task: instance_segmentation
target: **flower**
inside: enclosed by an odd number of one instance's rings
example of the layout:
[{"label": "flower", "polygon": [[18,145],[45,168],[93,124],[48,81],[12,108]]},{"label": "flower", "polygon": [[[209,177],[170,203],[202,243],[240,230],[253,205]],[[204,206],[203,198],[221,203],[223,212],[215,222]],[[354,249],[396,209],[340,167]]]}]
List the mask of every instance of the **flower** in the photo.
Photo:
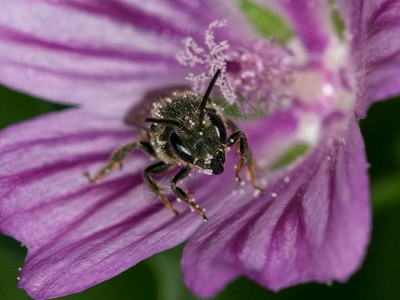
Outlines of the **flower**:
[{"label": "flower", "polygon": [[[326,282],[332,280],[345,281],[361,264],[370,237],[370,212],[367,169],[363,143],[356,119],[364,116],[371,103],[399,93],[399,22],[400,2],[394,0],[336,1],[347,28],[345,41],[337,38],[332,27],[328,2],[309,0],[257,1],[286,18],[296,35],[282,47],[271,41],[262,41],[232,1],[185,1],[181,0],[119,1],[76,0],[42,1],[15,0],[2,3],[0,14],[0,80],[4,85],[53,101],[78,106],[9,127],[0,133],[0,231],[23,242],[28,247],[28,255],[18,285],[36,299],[56,297],[80,291],[114,276],[150,256],[187,240],[182,259],[185,282],[194,294],[204,297],[212,296],[237,277],[244,275],[273,290],[308,281]],[[219,85],[227,99],[233,101],[231,90],[240,91],[266,110],[264,117],[242,123],[259,166],[258,180],[265,185],[265,193],[256,196],[249,184],[239,188],[234,183],[233,158],[227,162],[226,171],[218,177],[196,175],[189,184],[201,206],[207,209],[209,220],[206,224],[186,207],[174,203],[183,215],[177,219],[166,209],[155,208],[142,199],[141,170],[149,164],[149,159],[137,152],[125,163],[124,171],[114,173],[97,185],[89,185],[81,175],[84,170],[98,170],[115,148],[124,143],[138,138],[134,129],[123,123],[126,113],[148,93],[158,89],[188,83],[184,79],[191,72],[189,78],[201,87],[202,81],[212,74],[215,61],[192,63],[193,69],[177,62],[176,56],[189,48],[181,43],[182,39],[193,40],[207,57],[207,45],[203,45],[205,32],[212,32],[215,43],[227,41],[219,53],[219,60],[224,72]],[[266,67],[263,57],[274,54],[289,58],[289,65],[278,64],[276,85],[265,84],[259,79]],[[288,150],[305,143],[309,149],[306,154],[277,169],[272,168]],[[216,28],[213,22],[225,20],[227,26]],[[253,89],[254,85],[270,97],[264,98]],[[255,80],[251,82],[245,80],[250,69]],[[275,105],[288,96],[290,101],[285,105]],[[263,51],[256,51],[259,42]]]}]

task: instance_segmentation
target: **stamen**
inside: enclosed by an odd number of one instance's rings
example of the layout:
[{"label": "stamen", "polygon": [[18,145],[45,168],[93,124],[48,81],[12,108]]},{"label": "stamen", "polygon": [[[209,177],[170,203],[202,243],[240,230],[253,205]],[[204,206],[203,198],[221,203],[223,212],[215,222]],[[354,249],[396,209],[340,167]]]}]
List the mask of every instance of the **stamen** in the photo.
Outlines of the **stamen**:
[{"label": "stamen", "polygon": [[205,33],[205,43],[208,49],[208,54],[205,49],[201,47],[194,41],[192,37],[188,37],[184,40],[185,50],[178,53],[176,57],[179,63],[185,66],[195,67],[196,65],[204,67],[207,71],[196,75],[189,73],[186,79],[193,82],[193,88],[197,93],[201,93],[204,91],[206,83],[210,80],[217,70],[221,69],[221,75],[217,81],[216,85],[220,87],[224,97],[226,98],[229,103],[233,103],[236,99],[236,95],[232,86],[226,77],[226,62],[232,59],[231,58],[227,51],[230,47],[228,41],[225,40],[218,43],[215,40],[214,29],[226,26],[226,20],[218,20],[211,23]]},{"label": "stamen", "polygon": [[227,62],[228,70],[228,77],[237,91],[250,101],[260,105],[262,109],[269,111],[277,110],[288,106],[291,102],[291,94],[286,92],[286,86],[291,83],[293,66],[292,63],[292,53],[287,49],[279,45],[273,40],[254,40],[247,45],[233,48],[232,60]]},{"label": "stamen", "polygon": [[237,98],[237,94],[241,94],[244,98],[253,103],[260,104],[260,109],[271,110],[275,110],[280,107],[290,105],[291,96],[285,92],[285,86],[291,81],[292,61],[292,53],[287,49],[279,45],[273,40],[255,40],[250,42],[245,45],[235,46],[231,46],[227,40],[217,42],[215,39],[214,29],[226,26],[226,20],[221,21],[215,21],[211,23],[205,33],[205,44],[207,49],[200,46],[190,36],[184,40],[185,50],[178,52],[177,58],[178,62],[183,65],[193,67],[201,67],[205,70],[198,74],[189,73],[186,79],[193,83],[193,89],[198,93],[203,93],[206,85],[217,69],[221,69],[221,74],[216,84],[220,89],[221,93],[228,103],[233,104]]}]

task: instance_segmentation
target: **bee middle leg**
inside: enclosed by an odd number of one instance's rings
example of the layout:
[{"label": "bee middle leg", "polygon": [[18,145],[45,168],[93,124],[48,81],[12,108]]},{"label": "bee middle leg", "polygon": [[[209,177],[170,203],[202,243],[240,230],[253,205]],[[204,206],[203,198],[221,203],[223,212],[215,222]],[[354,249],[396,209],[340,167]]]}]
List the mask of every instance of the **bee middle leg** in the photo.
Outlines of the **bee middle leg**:
[{"label": "bee middle leg", "polygon": [[245,135],[242,131],[238,130],[230,135],[227,140],[227,147],[230,147],[238,141],[239,143],[237,152],[241,154],[241,158],[236,168],[236,179],[239,183],[242,181],[239,174],[244,165],[245,165],[250,178],[250,180],[254,188],[260,190],[262,189],[258,187],[254,172],[254,165],[252,159],[251,152],[248,146],[247,139]]},{"label": "bee middle leg", "polygon": [[173,177],[170,183],[172,191],[178,196],[179,200],[180,199],[189,205],[192,210],[197,212],[202,216],[204,221],[207,221],[207,218],[205,214],[205,210],[203,209],[192,200],[188,197],[188,192],[177,186],[176,185],[178,181],[184,178],[190,173],[191,169],[189,166],[185,166]]},{"label": "bee middle leg", "polygon": [[119,167],[122,169],[122,165],[125,158],[135,150],[136,146],[152,156],[155,156],[155,152],[153,148],[150,143],[147,142],[137,141],[130,143],[126,144],[119,148],[114,151],[111,155],[107,164],[101,169],[92,177],[90,176],[89,172],[84,172],[84,176],[88,179],[90,183],[95,183],[97,182],[107,175],[116,168]]},{"label": "bee middle leg", "polygon": [[144,170],[142,174],[144,182],[148,185],[148,186],[159,198],[165,206],[169,209],[177,216],[179,216],[179,212],[172,206],[167,197],[163,194],[162,190],[158,184],[149,174],[160,174],[165,172],[175,166],[172,164],[168,164],[164,162],[159,162],[155,164],[148,167]]}]

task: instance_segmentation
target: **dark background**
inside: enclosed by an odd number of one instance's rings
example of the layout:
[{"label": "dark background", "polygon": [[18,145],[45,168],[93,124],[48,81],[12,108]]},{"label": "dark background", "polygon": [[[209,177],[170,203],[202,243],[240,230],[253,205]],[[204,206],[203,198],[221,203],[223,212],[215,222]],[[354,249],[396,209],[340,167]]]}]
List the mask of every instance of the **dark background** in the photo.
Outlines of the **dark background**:
[{"label": "dark background", "polygon": [[[286,289],[278,293],[271,292],[244,278],[240,279],[228,286],[226,290],[220,293],[215,299],[369,299],[400,299],[400,200],[400,98],[373,104],[366,119],[359,122],[365,139],[368,159],[371,165],[370,172],[373,210],[373,228],[371,244],[363,267],[345,284],[335,283],[331,286],[315,284],[306,284]],[[179,262],[183,246],[179,247],[154,256],[112,279],[94,287],[80,294],[65,297],[65,299],[143,299],[172,300],[195,299],[184,286]],[[0,299],[29,299],[25,292],[17,289],[18,268],[23,265],[26,249],[13,239],[0,235]],[[0,86],[0,128],[57,109],[62,107],[32,98]]]}]

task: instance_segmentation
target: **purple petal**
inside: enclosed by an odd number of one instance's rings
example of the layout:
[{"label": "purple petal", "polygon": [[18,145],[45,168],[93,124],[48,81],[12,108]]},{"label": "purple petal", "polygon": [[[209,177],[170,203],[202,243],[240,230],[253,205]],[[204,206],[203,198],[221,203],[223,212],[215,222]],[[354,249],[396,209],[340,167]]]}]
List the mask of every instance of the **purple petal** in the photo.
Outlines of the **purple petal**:
[{"label": "purple petal", "polygon": [[157,87],[181,84],[188,71],[177,63],[175,56],[183,48],[181,40],[187,36],[192,36],[200,42],[204,40],[204,32],[211,21],[223,18],[230,19],[230,28],[221,29],[220,34],[235,41],[248,37],[248,27],[244,27],[244,17],[238,15],[238,9],[224,1],[218,5],[212,1],[196,1],[188,2],[176,0],[130,1],[120,0],[111,2],[94,0],[84,1],[36,1],[18,0],[4,3],[0,12],[0,82],[16,89],[48,99],[64,103],[90,105],[96,101],[96,107],[105,111],[126,109],[146,91]]},{"label": "purple petal", "polygon": [[368,108],[373,102],[383,100],[398,95],[400,90],[400,2],[396,0],[346,1],[338,1],[339,8],[351,36],[352,56],[357,74],[357,85],[358,85],[356,109],[359,117],[364,117]]},{"label": "purple petal", "polygon": [[[91,166],[104,163],[114,148],[136,137],[134,129],[124,127],[118,119],[100,116],[80,110],[71,110],[66,112],[55,113],[13,126],[1,132],[0,139],[0,160],[2,167],[0,171],[0,187],[1,191],[0,210],[1,230],[5,233],[13,236],[22,241],[32,252],[47,243],[50,238],[58,233],[64,225],[64,217],[68,219],[75,213],[73,207],[67,208],[73,202],[67,199],[79,190],[84,189],[88,194],[94,187],[89,188],[81,173]],[[37,209],[40,214],[42,209],[54,213],[45,221],[50,223],[45,223],[39,218],[32,217]],[[60,207],[65,206],[65,210],[55,210],[51,203],[57,199],[60,203]],[[81,203],[83,210],[86,205],[94,204],[87,201]]]},{"label": "purple petal", "polygon": [[349,129],[344,134],[345,140],[332,143],[331,139],[311,153],[301,164],[285,174],[281,174],[275,179],[271,174],[269,187],[260,198],[250,199],[248,194],[233,200],[206,227],[202,227],[191,237],[184,250],[182,261],[185,282],[196,295],[203,297],[210,297],[220,290],[230,281],[243,274],[271,290],[278,290],[291,285],[308,281],[327,282],[331,280],[345,281],[359,266],[364,256],[369,237],[370,227],[370,213],[367,168],[363,144],[357,123],[352,119]]},{"label": "purple petal", "polygon": [[330,15],[330,9],[328,1],[310,0],[257,0],[254,1],[267,6],[271,9],[276,10],[284,16],[291,24],[296,34],[302,42],[305,48],[314,55],[321,54],[327,46],[333,34]]},{"label": "purple petal", "polygon": [[[80,291],[116,275],[151,255],[177,245],[188,238],[203,222],[200,216],[191,213],[186,205],[174,203],[181,213],[181,218],[175,218],[171,212],[163,207],[154,207],[145,196],[141,175],[142,169],[153,163],[137,150],[126,162],[122,172],[115,172],[98,184],[91,186],[82,175],[85,170],[96,171],[106,162],[112,150],[125,143],[137,139],[134,129],[123,126],[119,119],[101,116],[82,110],[71,110],[49,115],[8,128],[0,134],[0,162],[2,166],[0,173],[0,231],[18,239],[28,247],[28,256],[20,277],[19,286],[27,291],[29,295],[37,299],[57,297]],[[227,177],[223,174],[211,182],[209,176],[196,176],[187,188],[196,192],[196,198],[205,200],[199,204],[207,209],[207,215],[211,218],[223,203],[215,200],[220,198],[218,187]],[[196,188],[207,183],[208,189]]]}]

